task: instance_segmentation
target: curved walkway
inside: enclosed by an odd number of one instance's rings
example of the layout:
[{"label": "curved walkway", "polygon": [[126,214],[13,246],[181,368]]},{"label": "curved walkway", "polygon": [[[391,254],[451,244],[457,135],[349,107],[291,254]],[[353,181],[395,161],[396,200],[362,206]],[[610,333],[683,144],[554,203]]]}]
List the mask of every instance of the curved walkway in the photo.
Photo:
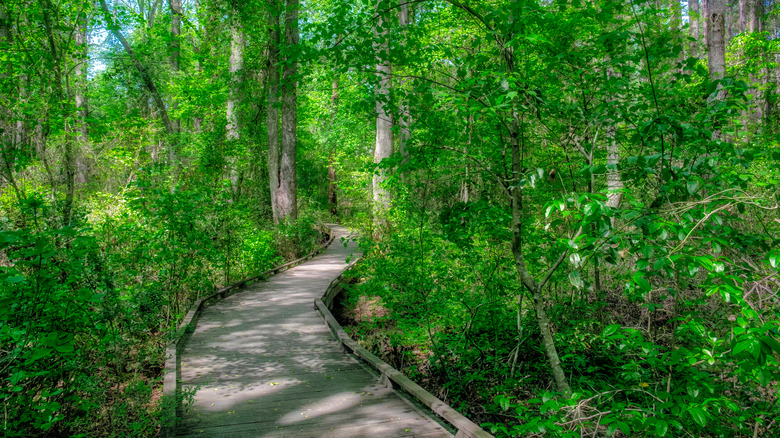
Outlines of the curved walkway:
[{"label": "curved walkway", "polygon": [[346,229],[333,227],[336,239],[324,253],[303,264],[254,285],[205,309],[180,355],[181,387],[184,394],[190,393],[195,402],[180,409],[177,436],[222,437],[452,437],[450,433],[416,406],[386,387],[358,360],[343,352],[313,306],[313,300],[323,294],[330,282],[338,276],[346,266],[346,259],[358,250],[352,241],[346,248],[339,238],[347,236]]}]

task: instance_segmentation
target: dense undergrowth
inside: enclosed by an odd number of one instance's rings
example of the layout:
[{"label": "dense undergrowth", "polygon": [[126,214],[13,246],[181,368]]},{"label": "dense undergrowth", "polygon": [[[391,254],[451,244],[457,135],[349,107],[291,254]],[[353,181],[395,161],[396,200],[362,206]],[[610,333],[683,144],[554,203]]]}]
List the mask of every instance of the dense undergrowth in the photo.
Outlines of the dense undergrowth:
[{"label": "dense undergrowth", "polygon": [[[350,333],[382,358],[498,436],[579,436],[583,434],[627,436],[769,436],[779,413],[778,396],[780,336],[778,296],[780,257],[777,248],[776,187],[762,166],[745,165],[738,174],[746,184],[735,197],[716,187],[732,179],[734,168],[719,167],[710,177],[703,192],[686,193],[712,203],[689,202],[661,210],[647,206],[649,194],[640,192],[619,210],[609,209],[599,195],[527,205],[540,211],[529,215],[528,227],[536,230],[530,259],[541,265],[549,248],[572,244],[568,237],[555,238],[560,215],[608,225],[577,241],[582,248],[571,253],[545,289],[545,301],[562,363],[574,391],[570,398],[556,393],[530,297],[518,282],[506,228],[507,214],[479,201],[400,215],[392,232],[365,244],[371,249],[353,274],[359,281],[344,294],[340,317]],[[532,199],[546,191],[543,185],[532,193]]]},{"label": "dense undergrowth", "polygon": [[0,284],[0,392],[3,436],[153,436],[166,419],[161,417],[160,400],[165,347],[176,326],[194,300],[222,286],[260,272],[309,251],[321,241],[312,217],[302,217],[296,224],[276,227],[255,222],[247,205],[230,202],[229,191],[180,188],[175,191],[157,189],[142,179],[122,194],[96,194],[90,199],[88,212],[70,226],[62,226],[50,199],[31,190],[19,205],[9,196],[2,200],[0,239]]}]

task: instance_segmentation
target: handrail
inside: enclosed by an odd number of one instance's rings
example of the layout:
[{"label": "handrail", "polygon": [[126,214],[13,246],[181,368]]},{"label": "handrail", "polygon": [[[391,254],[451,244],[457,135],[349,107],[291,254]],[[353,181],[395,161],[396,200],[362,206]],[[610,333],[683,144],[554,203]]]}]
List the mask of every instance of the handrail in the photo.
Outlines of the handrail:
[{"label": "handrail", "polygon": [[246,284],[255,282],[277,274],[297,265],[309,260],[324,250],[334,241],[333,231],[325,225],[326,232],[329,236],[329,240],[305,256],[295,260],[270,269],[260,274],[240,281],[220,289],[204,298],[199,299],[195,301],[177,328],[175,337],[166,347],[165,372],[163,382],[163,421],[170,423],[162,425],[160,433],[161,438],[167,438],[175,436],[177,398],[176,396],[179,392],[179,381],[178,356],[181,345],[186,336],[194,330],[197,318],[203,310],[206,302],[216,298],[223,299],[227,297],[230,292],[243,288]]},{"label": "handrail", "polygon": [[493,436],[451,407],[437,398],[404,375],[351,339],[331,313],[334,298],[340,293],[343,275],[356,263],[357,259],[352,261],[342,273],[330,283],[322,298],[315,298],[314,303],[315,308],[320,312],[326,323],[335,334],[342,345],[381,374],[383,382],[389,386],[397,386],[418,400],[458,430],[455,438],[493,438]]}]

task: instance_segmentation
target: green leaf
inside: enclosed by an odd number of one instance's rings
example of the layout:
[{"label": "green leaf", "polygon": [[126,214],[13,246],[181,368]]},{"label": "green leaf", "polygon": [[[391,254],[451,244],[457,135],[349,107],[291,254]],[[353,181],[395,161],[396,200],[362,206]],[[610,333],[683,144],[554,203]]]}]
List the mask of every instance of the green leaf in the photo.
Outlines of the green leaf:
[{"label": "green leaf", "polygon": [[575,288],[580,289],[584,286],[584,283],[578,271],[572,271],[569,275],[568,277],[570,282]]},{"label": "green leaf", "polygon": [[56,347],[55,346],[56,351],[57,351],[61,353],[66,353],[73,352],[74,350],[74,346],[72,342],[68,342],[70,343],[63,344]]},{"label": "green leaf", "polygon": [[14,284],[22,282],[26,279],[25,278],[21,276],[13,276],[5,279],[5,282],[8,283]]},{"label": "green leaf", "polygon": [[50,356],[52,352],[50,349],[43,348],[45,349],[38,349],[31,354],[29,359],[32,361],[36,361],[44,357]]},{"label": "green leaf", "polygon": [[689,395],[693,398],[697,398],[700,393],[701,388],[700,387],[698,383],[690,379],[687,383],[687,388],[686,388]]},{"label": "green leaf", "polygon": [[695,180],[691,180],[693,181],[688,181],[686,185],[688,193],[691,195],[695,194],[699,187],[699,182]]},{"label": "green leaf", "polygon": [[604,337],[608,337],[614,334],[620,329],[620,325],[609,325],[604,329],[603,334]]},{"label": "green leaf", "polygon": [[707,419],[708,415],[704,410],[698,407],[691,407],[688,411],[694,421],[701,427],[705,427],[707,423]]},{"label": "green leaf", "polygon": [[750,338],[737,343],[733,351],[733,354],[736,355],[744,351],[750,354],[754,359],[758,359],[758,357],[761,351],[761,344],[756,338]]},{"label": "green leaf", "polygon": [[665,436],[668,430],[668,425],[666,421],[659,419],[658,419],[655,424],[656,432],[657,436],[661,436],[661,437]]},{"label": "green leaf", "polygon": [[780,354],[780,344],[777,340],[770,336],[762,336],[761,338],[761,342],[763,342],[768,348],[772,350],[776,353]]}]

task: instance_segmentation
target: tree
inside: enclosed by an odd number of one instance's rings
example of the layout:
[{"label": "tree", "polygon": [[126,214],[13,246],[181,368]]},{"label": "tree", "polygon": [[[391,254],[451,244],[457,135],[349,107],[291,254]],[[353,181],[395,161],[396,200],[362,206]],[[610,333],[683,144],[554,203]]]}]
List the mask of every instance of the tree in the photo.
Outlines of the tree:
[{"label": "tree", "polygon": [[[230,88],[226,114],[227,123],[226,130],[226,140],[235,142],[239,140],[241,136],[241,129],[239,109],[241,104],[241,86],[243,79],[245,37],[238,9],[233,7],[231,18],[230,30],[231,40],[231,46],[229,62],[229,83]],[[240,189],[240,174],[236,158],[232,157],[229,161],[229,168],[230,178],[233,189],[233,197],[237,200]]]},{"label": "tree", "polygon": [[707,7],[707,35],[708,57],[708,63],[710,79],[714,81],[724,78],[726,68],[725,59],[725,23],[726,5],[725,0],[708,0]]},{"label": "tree", "polygon": [[376,138],[374,150],[374,162],[377,166],[372,182],[374,219],[376,223],[380,225],[384,224],[384,218],[390,206],[391,198],[385,184],[387,177],[387,169],[382,166],[382,161],[392,156],[394,139],[392,114],[389,110],[390,100],[392,69],[389,60],[389,47],[388,43],[389,25],[386,20],[387,1],[378,0],[375,9],[374,50],[376,58],[375,70],[378,83],[375,90],[376,122]]},{"label": "tree", "polygon": [[298,17],[299,0],[287,0],[285,11],[285,59],[281,84],[282,92],[282,125],[279,187],[276,193],[279,222],[289,221],[294,222],[297,218],[298,211],[297,200],[297,177],[296,173],[297,135],[297,72],[299,44]]},{"label": "tree", "polygon": [[701,37],[700,32],[700,26],[699,26],[701,15],[698,0],[688,0],[689,35],[693,40],[691,43],[691,56],[697,57]]},{"label": "tree", "polygon": [[281,46],[281,35],[279,22],[281,11],[279,0],[271,0],[268,4],[268,30],[269,34],[268,63],[268,98],[266,122],[267,126],[268,166],[271,204],[274,222],[278,223],[281,215],[277,194],[280,183],[280,164],[279,159],[280,155],[279,116],[279,91],[280,77],[279,50]]}]

